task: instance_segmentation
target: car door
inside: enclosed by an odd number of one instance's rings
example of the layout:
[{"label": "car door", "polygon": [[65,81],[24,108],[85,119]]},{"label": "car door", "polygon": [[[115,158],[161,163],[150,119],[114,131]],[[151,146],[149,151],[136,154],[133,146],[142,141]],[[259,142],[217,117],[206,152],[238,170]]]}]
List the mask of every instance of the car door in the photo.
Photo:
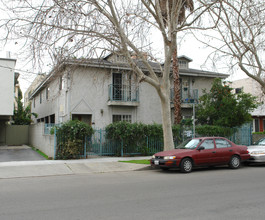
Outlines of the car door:
[{"label": "car door", "polygon": [[232,155],[234,154],[232,145],[228,140],[221,138],[216,138],[215,141],[216,149],[216,153],[215,162],[218,163],[227,163],[229,162]]},{"label": "car door", "polygon": [[206,139],[197,147],[204,147],[204,149],[202,150],[197,150],[196,155],[194,157],[194,161],[196,164],[197,165],[209,165],[213,163],[213,157],[214,157],[216,152],[215,149],[214,140],[212,139]]}]

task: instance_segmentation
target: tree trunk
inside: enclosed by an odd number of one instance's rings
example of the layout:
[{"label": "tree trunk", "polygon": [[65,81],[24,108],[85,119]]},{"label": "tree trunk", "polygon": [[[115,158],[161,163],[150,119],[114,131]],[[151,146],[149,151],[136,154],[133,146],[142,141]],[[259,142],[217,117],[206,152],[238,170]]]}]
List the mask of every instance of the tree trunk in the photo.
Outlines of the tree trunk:
[{"label": "tree trunk", "polygon": [[174,124],[180,124],[181,120],[182,120],[181,109],[181,99],[180,84],[179,71],[179,67],[177,55],[177,49],[175,49],[173,53],[173,70],[174,88],[174,96],[173,100],[174,106]]},{"label": "tree trunk", "polygon": [[164,151],[174,149],[173,135],[172,132],[171,113],[171,109],[169,95],[170,94],[168,91],[167,96],[168,97],[162,96],[160,96],[162,112],[162,119],[163,131],[164,147]]}]

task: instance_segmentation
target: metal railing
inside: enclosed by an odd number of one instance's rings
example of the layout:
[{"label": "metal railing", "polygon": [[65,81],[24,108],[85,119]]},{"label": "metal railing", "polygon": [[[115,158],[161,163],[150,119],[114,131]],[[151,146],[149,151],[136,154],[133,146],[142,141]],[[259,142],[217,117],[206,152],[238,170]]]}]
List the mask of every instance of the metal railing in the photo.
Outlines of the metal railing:
[{"label": "metal railing", "polygon": [[139,87],[134,85],[120,85],[110,84],[108,87],[109,96],[109,100],[112,101],[133,102],[139,102]]},{"label": "metal railing", "polygon": [[[181,92],[181,102],[184,103],[198,103],[198,98],[199,100],[198,93],[198,89],[194,89],[192,90],[188,90],[188,91],[184,93],[185,92]],[[173,102],[174,96],[174,89],[173,87],[170,91],[170,98],[171,102]]]}]

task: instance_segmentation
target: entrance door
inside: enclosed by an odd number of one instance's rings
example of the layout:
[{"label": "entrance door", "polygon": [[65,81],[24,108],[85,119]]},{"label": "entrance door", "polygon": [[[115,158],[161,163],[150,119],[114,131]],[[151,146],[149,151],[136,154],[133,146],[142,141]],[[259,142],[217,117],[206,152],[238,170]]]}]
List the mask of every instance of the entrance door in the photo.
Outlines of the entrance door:
[{"label": "entrance door", "polygon": [[90,114],[73,114],[72,116],[72,120],[77,120],[81,121],[90,125],[92,125],[92,115]]}]

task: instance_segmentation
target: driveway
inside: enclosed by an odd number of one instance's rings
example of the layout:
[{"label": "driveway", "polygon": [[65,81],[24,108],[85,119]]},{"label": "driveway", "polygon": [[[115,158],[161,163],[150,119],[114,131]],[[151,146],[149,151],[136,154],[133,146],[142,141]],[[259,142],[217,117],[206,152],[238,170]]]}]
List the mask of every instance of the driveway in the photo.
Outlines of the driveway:
[{"label": "driveway", "polygon": [[0,162],[22,161],[32,161],[45,160],[45,158],[44,158],[36,152],[34,151],[29,147],[25,145],[21,146],[0,146]]}]

